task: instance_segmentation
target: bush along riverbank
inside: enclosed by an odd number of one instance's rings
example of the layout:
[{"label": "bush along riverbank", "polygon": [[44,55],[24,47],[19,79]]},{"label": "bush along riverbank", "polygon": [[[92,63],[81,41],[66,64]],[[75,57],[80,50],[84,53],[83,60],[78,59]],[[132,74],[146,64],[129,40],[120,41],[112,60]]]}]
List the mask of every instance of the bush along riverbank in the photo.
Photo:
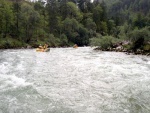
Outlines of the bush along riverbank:
[{"label": "bush along riverbank", "polygon": [[24,41],[20,39],[16,39],[8,36],[9,37],[1,38],[0,36],[0,49],[28,49],[40,47],[38,46],[41,45],[48,44],[50,48],[51,47],[67,47],[72,46],[75,44],[73,43],[68,43],[66,39],[65,41],[65,38],[60,39],[55,37],[53,36],[55,35],[49,34],[51,35],[47,36],[47,40],[35,39],[37,40],[33,39],[31,41],[27,42]]},{"label": "bush along riverbank", "polygon": [[[138,54],[150,56],[150,27],[146,27],[142,29],[138,29],[131,31],[127,36],[126,34],[126,38],[116,38],[112,36],[98,36],[92,39],[91,40],[91,46],[96,46],[98,47],[94,49],[97,50],[108,51],[125,52],[127,54]],[[127,39],[129,40],[124,40]]]},{"label": "bush along riverbank", "polygon": [[127,41],[125,41],[123,42],[117,43],[113,45],[112,46],[112,47],[105,48],[105,49],[100,47],[96,47],[94,50],[108,51],[123,52],[124,52],[129,55],[131,54],[136,55],[143,55],[150,56],[150,43],[145,45],[141,48],[139,49],[140,48],[136,49],[133,49],[131,42]]}]

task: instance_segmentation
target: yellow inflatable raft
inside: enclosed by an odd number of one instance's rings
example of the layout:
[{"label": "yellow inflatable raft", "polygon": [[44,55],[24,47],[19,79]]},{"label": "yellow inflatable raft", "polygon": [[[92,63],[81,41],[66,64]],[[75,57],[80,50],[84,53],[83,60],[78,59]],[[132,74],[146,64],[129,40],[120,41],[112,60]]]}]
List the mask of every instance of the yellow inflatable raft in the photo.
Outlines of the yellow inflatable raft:
[{"label": "yellow inflatable raft", "polygon": [[50,50],[50,48],[43,49],[39,48],[38,49],[37,47],[36,52],[49,52]]}]

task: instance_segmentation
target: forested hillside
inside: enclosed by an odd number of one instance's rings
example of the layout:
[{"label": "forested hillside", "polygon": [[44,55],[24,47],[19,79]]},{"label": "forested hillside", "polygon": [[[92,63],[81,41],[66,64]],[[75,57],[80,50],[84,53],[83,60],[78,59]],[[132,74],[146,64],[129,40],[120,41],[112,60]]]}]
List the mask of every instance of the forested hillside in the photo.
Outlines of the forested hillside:
[{"label": "forested hillside", "polygon": [[149,43],[150,39],[150,27],[150,1],[148,0],[94,0],[92,3],[91,0],[47,0],[47,4],[41,0],[36,2],[32,2],[21,0],[0,0],[0,48],[10,48],[25,47],[30,44],[32,47],[36,47],[40,44],[48,43],[47,44],[52,47],[56,47],[60,46],[62,47],[67,46],[71,46],[76,43],[80,46],[89,45],[94,45],[106,48],[111,47],[116,43],[122,41],[131,41],[130,49],[131,48],[135,50],[145,48],[148,52],[150,49]]}]

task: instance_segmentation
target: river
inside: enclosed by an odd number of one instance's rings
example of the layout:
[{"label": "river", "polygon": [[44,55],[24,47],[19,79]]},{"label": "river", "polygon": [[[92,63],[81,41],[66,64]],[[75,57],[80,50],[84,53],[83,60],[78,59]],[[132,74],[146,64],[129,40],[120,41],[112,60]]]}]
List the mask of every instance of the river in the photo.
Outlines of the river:
[{"label": "river", "polygon": [[127,55],[123,53],[95,51],[89,47],[81,47],[76,49],[72,48],[51,48],[50,52],[35,52],[35,49],[5,50],[0,50],[0,113],[150,113],[150,57],[145,56]]}]

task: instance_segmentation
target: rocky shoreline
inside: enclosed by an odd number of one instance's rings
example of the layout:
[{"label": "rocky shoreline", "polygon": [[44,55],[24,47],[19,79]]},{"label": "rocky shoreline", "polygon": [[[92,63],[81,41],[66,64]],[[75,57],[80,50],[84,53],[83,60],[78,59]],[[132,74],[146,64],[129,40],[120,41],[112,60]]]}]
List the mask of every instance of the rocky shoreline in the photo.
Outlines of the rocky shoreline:
[{"label": "rocky shoreline", "polygon": [[128,55],[143,55],[150,56],[150,52],[147,52],[143,50],[138,49],[135,53],[133,50],[128,50],[123,48],[119,49],[121,48],[115,48],[101,49],[100,47],[96,47],[94,50],[108,51],[122,52],[123,52]]},{"label": "rocky shoreline", "polygon": [[97,47],[93,49],[95,50],[108,51],[123,52],[128,55],[143,55],[150,56],[150,50],[144,50],[140,49],[134,50],[129,48],[130,44],[130,42],[120,42],[116,44],[115,44],[111,47],[106,48],[108,49],[104,49],[100,47]]}]

